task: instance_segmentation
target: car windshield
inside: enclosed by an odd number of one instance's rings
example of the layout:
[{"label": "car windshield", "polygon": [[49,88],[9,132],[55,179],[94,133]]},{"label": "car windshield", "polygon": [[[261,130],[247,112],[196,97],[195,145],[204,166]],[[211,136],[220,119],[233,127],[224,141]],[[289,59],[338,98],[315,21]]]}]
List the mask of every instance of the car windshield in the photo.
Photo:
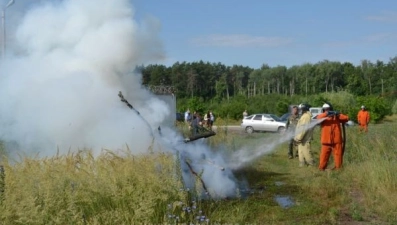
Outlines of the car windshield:
[{"label": "car windshield", "polygon": [[249,120],[251,120],[254,115],[250,115],[252,116],[245,117],[244,119]]},{"label": "car windshield", "polygon": [[282,121],[284,121],[288,120],[288,118],[290,115],[290,113],[286,113],[280,117],[281,122]]},{"label": "car windshield", "polygon": [[280,121],[280,118],[277,116],[273,114],[270,114],[270,117],[274,119],[276,121]]}]

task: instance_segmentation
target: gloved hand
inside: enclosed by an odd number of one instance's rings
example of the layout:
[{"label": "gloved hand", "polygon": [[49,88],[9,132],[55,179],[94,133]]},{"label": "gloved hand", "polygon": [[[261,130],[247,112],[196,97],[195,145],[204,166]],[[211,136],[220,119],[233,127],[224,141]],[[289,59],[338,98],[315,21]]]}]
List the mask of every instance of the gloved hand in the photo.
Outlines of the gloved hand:
[{"label": "gloved hand", "polygon": [[327,116],[330,117],[335,116],[339,116],[340,112],[338,111],[327,111]]},{"label": "gloved hand", "polygon": [[297,144],[301,143],[303,141],[296,139],[294,139],[294,142]]},{"label": "gloved hand", "polygon": [[335,111],[327,111],[326,114],[327,117],[331,117],[335,115]]}]

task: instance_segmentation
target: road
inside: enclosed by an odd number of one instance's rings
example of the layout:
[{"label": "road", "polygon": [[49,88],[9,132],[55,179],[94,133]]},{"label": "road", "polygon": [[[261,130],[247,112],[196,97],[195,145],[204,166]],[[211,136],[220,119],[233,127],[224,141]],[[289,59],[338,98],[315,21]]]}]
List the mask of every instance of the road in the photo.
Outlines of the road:
[{"label": "road", "polygon": [[238,132],[242,132],[244,131],[241,126],[237,125],[230,125],[228,126],[213,126],[212,128],[214,132],[215,130],[215,132],[219,129],[223,130],[226,129],[229,131]]}]

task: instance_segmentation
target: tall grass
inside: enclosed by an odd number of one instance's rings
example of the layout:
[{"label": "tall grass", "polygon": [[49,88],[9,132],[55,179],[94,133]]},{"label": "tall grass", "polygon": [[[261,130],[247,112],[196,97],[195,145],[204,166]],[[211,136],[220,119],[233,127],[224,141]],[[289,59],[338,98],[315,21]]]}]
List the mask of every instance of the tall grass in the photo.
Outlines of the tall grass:
[{"label": "tall grass", "polygon": [[395,213],[397,209],[397,195],[394,194],[397,189],[397,137],[396,133],[397,127],[397,122],[387,123],[374,126],[370,126],[369,134],[360,134],[356,131],[350,134],[350,145],[348,149],[347,160],[350,165],[347,168],[346,175],[350,177],[354,185],[363,192],[363,204],[371,211],[386,218],[390,221],[397,222],[397,216]]},{"label": "tall grass", "polygon": [[[375,224],[396,224],[397,197],[395,193],[397,186],[397,139],[395,131],[397,127],[397,118],[389,118],[390,122],[370,126],[368,134],[360,134],[357,127],[347,128],[347,145],[344,160],[344,168],[340,171],[321,172],[316,168],[298,168],[298,161],[287,159],[287,143],[281,144],[272,154],[261,157],[241,171],[234,171],[236,176],[251,187],[262,189],[254,194],[244,194],[244,198],[203,201],[198,200],[193,190],[187,191],[181,183],[179,161],[172,155],[157,153],[142,155],[132,155],[127,153],[122,157],[106,151],[96,158],[88,151],[43,159],[25,158],[18,163],[12,164],[4,160],[5,176],[2,184],[0,179],[0,207],[0,224],[144,224],[208,223],[206,215],[210,217],[210,223],[306,224],[344,224],[343,216],[353,220],[371,220]],[[232,151],[244,146],[253,147],[261,143],[274,134],[246,134],[230,132],[225,128],[221,128],[214,137],[209,138],[207,143],[217,147],[222,146]],[[297,204],[290,209],[282,209],[274,200],[275,195],[291,195]],[[314,157],[318,158],[320,146],[320,129],[315,129],[313,148]],[[282,186],[274,185],[278,181],[282,181],[286,184]],[[220,126],[227,125],[227,121],[218,121]],[[182,133],[187,132],[186,127],[182,127]],[[201,184],[197,181],[198,190]]]},{"label": "tall grass", "polygon": [[121,158],[108,152],[95,159],[89,151],[84,151],[76,154],[71,154],[64,156],[58,156],[41,160],[25,158],[22,162],[12,165],[5,162],[5,190],[2,197],[0,212],[0,221],[4,224],[117,224],[148,223],[160,223],[166,221],[166,213],[171,211],[168,205],[175,202],[186,201],[187,195],[185,191],[180,191],[183,186],[175,175],[175,160],[172,156],[163,154],[156,154],[141,156],[128,155]]}]

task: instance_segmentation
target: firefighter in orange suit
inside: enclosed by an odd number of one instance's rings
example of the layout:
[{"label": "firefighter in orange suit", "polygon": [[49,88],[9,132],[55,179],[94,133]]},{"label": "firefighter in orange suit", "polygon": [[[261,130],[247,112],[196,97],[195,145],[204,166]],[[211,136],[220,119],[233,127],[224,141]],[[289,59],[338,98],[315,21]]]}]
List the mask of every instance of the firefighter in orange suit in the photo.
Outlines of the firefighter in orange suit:
[{"label": "firefighter in orange suit", "polygon": [[348,122],[349,118],[348,116],[340,113],[336,111],[333,111],[333,106],[329,103],[325,103],[322,108],[323,108],[323,112],[317,116],[317,120],[318,119],[326,118],[321,124],[321,142],[322,146],[321,148],[319,169],[324,170],[327,168],[328,162],[331,152],[333,152],[334,161],[335,169],[339,169],[342,167],[343,157],[343,147],[342,149],[343,142],[341,130],[341,123],[345,123]]},{"label": "firefighter in orange suit", "polygon": [[368,126],[370,119],[370,115],[368,111],[366,109],[364,105],[363,106],[362,104],[361,109],[358,113],[357,118],[359,126],[359,130],[360,132],[365,131],[363,132],[368,132]]}]

